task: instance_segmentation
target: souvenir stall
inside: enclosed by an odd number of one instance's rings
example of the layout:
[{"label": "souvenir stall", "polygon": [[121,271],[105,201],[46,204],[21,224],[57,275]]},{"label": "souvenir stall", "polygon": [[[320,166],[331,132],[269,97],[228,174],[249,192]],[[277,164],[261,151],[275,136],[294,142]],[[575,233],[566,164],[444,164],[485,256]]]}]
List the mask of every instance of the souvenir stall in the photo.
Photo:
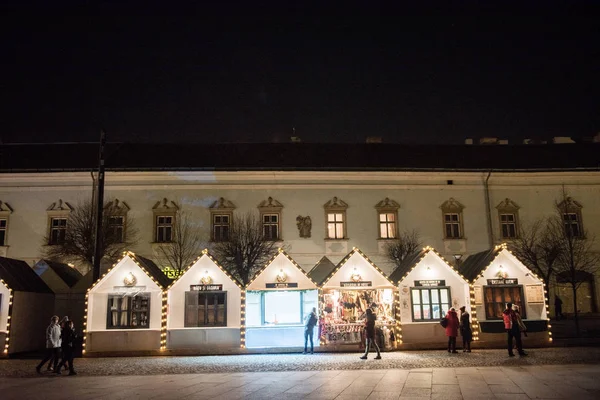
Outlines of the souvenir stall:
[{"label": "souvenir stall", "polygon": [[167,317],[167,349],[195,349],[209,351],[235,348],[239,349],[241,322],[240,315],[243,286],[204,249],[201,256],[171,284],[167,291],[168,312]]},{"label": "souvenir stall", "polygon": [[[247,348],[292,347],[301,347],[304,343],[304,320],[314,307],[319,313],[318,304],[318,294],[317,285],[295,261],[280,249],[277,255],[260,270],[246,287],[245,305],[242,302],[242,325],[246,327],[242,329],[242,340]],[[317,327],[315,328],[314,345],[318,347]]]},{"label": "souvenir stall", "polygon": [[45,338],[43,333],[50,322],[50,318],[54,315],[54,293],[33,270],[25,261],[0,257],[0,338],[2,345],[2,355],[7,356],[17,353],[45,350]]},{"label": "souvenir stall", "polygon": [[[366,255],[355,247],[320,283],[322,315],[319,328],[321,346],[334,349],[349,346],[354,349],[363,345],[364,341],[363,333],[367,308],[371,308],[377,316],[376,326],[380,348],[389,350],[395,347],[396,340],[394,331],[395,325],[394,304],[395,288],[393,284],[386,276]],[[311,276],[322,276],[322,268],[331,268],[327,263],[322,263],[311,270]]]},{"label": "souvenir stall", "polygon": [[[446,314],[450,308],[454,307],[460,320],[460,307],[465,306],[467,312],[471,312],[469,283],[464,276],[431,247],[426,247],[421,250],[407,256],[391,275],[390,279],[398,284],[399,291],[398,296],[397,318],[402,322],[398,329],[398,336],[404,348],[435,347],[447,347],[447,340],[444,328],[440,325],[440,321]],[[477,332],[474,328],[472,336],[477,337]]]},{"label": "souvenir stall", "polygon": [[171,282],[154,262],[131,252],[126,252],[123,258],[88,289],[86,300],[87,323],[84,339],[84,353],[89,353],[146,352],[159,351],[166,343],[166,334],[163,330],[163,319],[166,315],[166,295],[163,299],[163,291]]},{"label": "souvenir stall", "polygon": [[521,316],[527,328],[528,337],[524,339],[524,347],[547,345],[553,341],[549,323],[547,289],[542,280],[531,271],[502,244],[493,249],[469,256],[460,267],[461,272],[471,281],[471,296],[476,312],[476,321],[480,327],[479,340],[489,345],[506,346],[506,338],[502,315],[507,303],[510,302],[519,307]]}]

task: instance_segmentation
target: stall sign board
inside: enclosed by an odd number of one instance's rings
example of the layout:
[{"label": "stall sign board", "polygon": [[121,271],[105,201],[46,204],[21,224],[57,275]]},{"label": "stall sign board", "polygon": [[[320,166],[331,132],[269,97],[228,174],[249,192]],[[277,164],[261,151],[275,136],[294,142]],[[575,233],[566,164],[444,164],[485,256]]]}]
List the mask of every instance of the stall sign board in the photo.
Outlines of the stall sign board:
[{"label": "stall sign board", "polygon": [[414,282],[416,287],[417,286],[427,287],[442,286],[446,286],[446,284],[445,280],[415,280]]},{"label": "stall sign board", "polygon": [[349,282],[340,282],[340,286],[343,287],[371,287],[372,285],[372,281],[361,281],[357,282],[351,281],[347,281]]},{"label": "stall sign board", "polygon": [[543,287],[542,285],[527,285],[525,286],[526,290],[526,298],[529,304],[530,303],[544,303],[545,299]]},{"label": "stall sign board", "polygon": [[113,286],[113,291],[115,294],[120,293],[129,294],[134,293],[145,292],[146,290],[146,286]]},{"label": "stall sign board", "polygon": [[266,288],[275,289],[298,288],[298,283],[266,283]]},{"label": "stall sign board", "polygon": [[483,290],[482,286],[474,286],[473,288],[474,292],[474,296],[475,304],[483,304]]},{"label": "stall sign board", "polygon": [[488,279],[487,281],[488,285],[518,285],[518,279],[516,278],[499,278],[497,279]]},{"label": "stall sign board", "polygon": [[210,284],[206,285],[202,284],[197,284],[199,285],[190,285],[190,291],[222,291],[223,289],[223,285],[221,284]]}]

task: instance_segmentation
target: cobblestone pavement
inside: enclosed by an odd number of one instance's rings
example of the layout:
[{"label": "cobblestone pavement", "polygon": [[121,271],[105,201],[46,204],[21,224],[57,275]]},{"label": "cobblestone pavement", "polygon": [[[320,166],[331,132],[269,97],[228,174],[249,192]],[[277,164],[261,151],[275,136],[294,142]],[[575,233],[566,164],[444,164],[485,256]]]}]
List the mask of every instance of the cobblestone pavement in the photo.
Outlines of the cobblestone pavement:
[{"label": "cobblestone pavement", "polygon": [[212,373],[140,376],[44,376],[26,379],[0,378],[0,392],[2,400],[47,399],[59,399],[74,398],[78,400],[105,399],[227,399],[271,399],[284,400],[291,399],[340,400],[443,399],[447,400],[468,399],[574,399],[583,400],[600,398],[600,366],[595,364],[571,364],[567,365],[533,365],[494,367],[425,368],[412,369],[299,371]]},{"label": "cobblestone pavement", "polygon": [[[362,370],[428,368],[450,367],[455,368],[492,366],[513,367],[560,364],[587,363],[596,364],[600,359],[600,347],[581,347],[579,348],[544,348],[528,350],[530,356],[509,358],[505,350],[477,350],[471,353],[450,354],[443,350],[425,351],[409,351],[382,353],[383,360],[359,360],[359,353],[324,353],[311,355],[293,354],[272,354],[250,355],[166,357],[124,357],[75,359],[75,364],[77,372],[83,376],[106,375],[149,375],[172,374],[253,372],[271,371]],[[37,375],[35,371],[36,360],[0,360],[0,376],[9,377],[32,377]]]}]

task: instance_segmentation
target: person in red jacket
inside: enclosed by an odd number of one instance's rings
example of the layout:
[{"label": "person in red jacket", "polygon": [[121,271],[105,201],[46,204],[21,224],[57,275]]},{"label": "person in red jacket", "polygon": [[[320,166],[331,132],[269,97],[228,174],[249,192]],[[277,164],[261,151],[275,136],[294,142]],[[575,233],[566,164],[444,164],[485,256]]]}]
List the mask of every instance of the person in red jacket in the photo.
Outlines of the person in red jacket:
[{"label": "person in red jacket", "polygon": [[456,338],[458,335],[459,324],[459,320],[455,309],[451,307],[446,316],[448,323],[445,329],[446,331],[446,336],[448,336],[448,352],[454,353],[458,353],[456,350]]},{"label": "person in red jacket", "polygon": [[503,320],[506,332],[507,332],[508,346],[508,353],[509,357],[514,357],[513,348],[513,337],[516,341],[516,345],[518,352],[520,356],[525,356],[528,354],[523,351],[521,337],[521,332],[519,327],[517,315],[513,309],[513,305],[510,302],[506,304],[506,308],[503,312]]}]

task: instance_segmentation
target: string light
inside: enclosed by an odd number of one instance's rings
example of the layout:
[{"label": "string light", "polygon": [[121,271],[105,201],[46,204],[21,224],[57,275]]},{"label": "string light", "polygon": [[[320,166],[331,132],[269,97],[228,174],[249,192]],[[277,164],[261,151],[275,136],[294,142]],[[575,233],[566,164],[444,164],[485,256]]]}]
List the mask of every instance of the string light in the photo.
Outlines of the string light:
[{"label": "string light", "polygon": [[6,336],[3,352],[6,356],[9,351],[10,337],[10,328],[12,315],[13,305],[12,307],[13,301],[13,291],[3,279],[0,279],[0,284],[4,285],[7,289],[9,293],[8,312],[7,317],[6,332]]}]

